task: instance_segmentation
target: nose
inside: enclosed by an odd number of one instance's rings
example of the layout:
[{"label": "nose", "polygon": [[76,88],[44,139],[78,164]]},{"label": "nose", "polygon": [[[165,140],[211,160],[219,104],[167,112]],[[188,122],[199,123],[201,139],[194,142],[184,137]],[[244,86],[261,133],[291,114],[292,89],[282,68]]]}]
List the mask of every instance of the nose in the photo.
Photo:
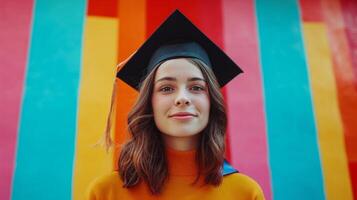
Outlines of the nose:
[{"label": "nose", "polygon": [[189,105],[191,104],[191,100],[190,100],[189,96],[185,90],[186,89],[183,89],[179,90],[179,91],[175,100],[175,105],[178,106],[185,105]]}]

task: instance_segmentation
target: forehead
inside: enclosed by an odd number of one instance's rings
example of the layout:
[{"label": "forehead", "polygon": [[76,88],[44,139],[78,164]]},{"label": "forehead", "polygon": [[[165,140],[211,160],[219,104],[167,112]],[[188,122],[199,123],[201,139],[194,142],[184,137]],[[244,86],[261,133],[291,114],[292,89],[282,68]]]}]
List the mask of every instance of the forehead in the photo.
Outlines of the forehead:
[{"label": "forehead", "polygon": [[178,79],[183,78],[191,78],[193,77],[204,78],[202,73],[200,69],[195,65],[184,58],[179,58],[175,59],[171,59],[166,61],[160,65],[156,72],[155,80],[157,80],[164,77],[173,77]]}]

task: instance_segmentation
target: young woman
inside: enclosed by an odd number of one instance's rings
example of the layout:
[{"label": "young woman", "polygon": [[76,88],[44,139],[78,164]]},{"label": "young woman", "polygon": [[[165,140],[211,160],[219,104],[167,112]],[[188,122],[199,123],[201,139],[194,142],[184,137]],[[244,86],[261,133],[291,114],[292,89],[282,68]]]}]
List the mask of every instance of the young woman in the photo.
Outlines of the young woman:
[{"label": "young woman", "polygon": [[225,144],[225,135],[227,120],[223,99],[220,88],[241,72],[238,66],[231,61],[225,54],[206,37],[177,10],[172,14],[124,66],[120,71],[117,76],[133,87],[139,90],[139,96],[134,106],[128,116],[128,130],[132,137],[122,148],[118,164],[118,171],[97,179],[90,185],[88,199],[237,199],[265,199],[259,184],[247,176],[237,172],[224,160]]}]

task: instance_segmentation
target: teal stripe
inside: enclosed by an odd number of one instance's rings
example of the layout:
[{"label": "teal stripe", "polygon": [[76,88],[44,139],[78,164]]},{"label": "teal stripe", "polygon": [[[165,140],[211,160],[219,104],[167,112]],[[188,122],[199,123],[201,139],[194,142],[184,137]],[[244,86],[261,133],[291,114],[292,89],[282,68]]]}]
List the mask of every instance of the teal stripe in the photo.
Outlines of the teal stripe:
[{"label": "teal stripe", "polygon": [[305,55],[302,37],[298,4],[295,0],[257,0],[256,5],[260,44],[260,52],[264,84],[267,123],[268,129],[269,154],[272,177],[273,195],[275,200],[284,200],[288,199],[292,200],[311,199],[317,200],[325,198],[323,186],[322,170],[320,162],[316,130]]},{"label": "teal stripe", "polygon": [[39,0],[35,2],[31,41],[29,55],[20,123],[15,171],[13,183],[12,196],[14,200],[32,199],[55,200],[71,199],[72,187],[72,172],[74,156],[76,125],[77,103],[81,62],[81,51],[86,1],[82,0]]}]

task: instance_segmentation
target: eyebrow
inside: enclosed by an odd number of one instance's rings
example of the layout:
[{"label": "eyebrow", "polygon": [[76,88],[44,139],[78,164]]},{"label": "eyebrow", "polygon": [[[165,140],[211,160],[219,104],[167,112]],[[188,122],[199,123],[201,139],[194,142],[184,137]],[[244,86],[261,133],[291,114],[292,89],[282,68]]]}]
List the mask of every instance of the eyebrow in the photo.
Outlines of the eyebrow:
[{"label": "eyebrow", "polygon": [[[165,77],[161,78],[155,82],[155,83],[163,81],[177,81],[177,79],[173,77]],[[206,82],[206,80],[202,78],[198,77],[194,77],[186,79],[189,81],[202,81]]]}]

